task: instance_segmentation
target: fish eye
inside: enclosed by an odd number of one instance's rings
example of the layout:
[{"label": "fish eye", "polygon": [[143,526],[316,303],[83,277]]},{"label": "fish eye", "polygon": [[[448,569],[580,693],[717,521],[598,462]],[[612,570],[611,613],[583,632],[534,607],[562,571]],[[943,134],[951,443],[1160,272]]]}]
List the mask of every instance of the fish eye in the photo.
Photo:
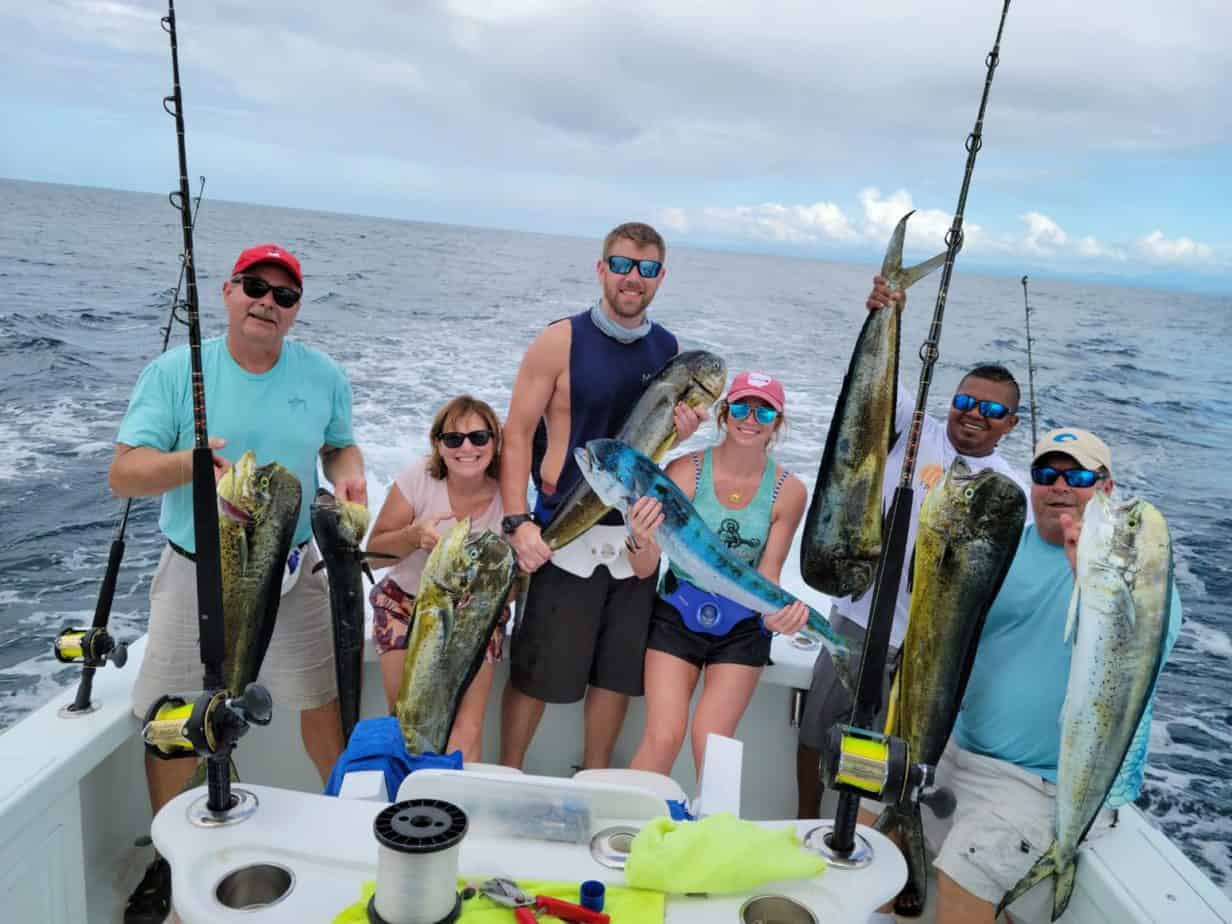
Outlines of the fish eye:
[{"label": "fish eye", "polygon": [[267,489],[270,483],[270,479],[268,475],[264,475],[260,480],[259,484],[261,489]]},{"label": "fish eye", "polygon": [[975,495],[975,491],[973,487],[968,487],[964,492],[964,496],[968,499],[972,499]]}]

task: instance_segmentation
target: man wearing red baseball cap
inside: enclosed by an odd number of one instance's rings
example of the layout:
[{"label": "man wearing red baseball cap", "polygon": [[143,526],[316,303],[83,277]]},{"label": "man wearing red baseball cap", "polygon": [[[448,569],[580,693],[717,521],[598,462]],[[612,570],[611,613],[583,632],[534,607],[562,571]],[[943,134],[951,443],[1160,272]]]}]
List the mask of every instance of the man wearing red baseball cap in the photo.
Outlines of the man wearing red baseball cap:
[{"label": "man wearing red baseball cap", "polygon": [[[367,504],[363,458],[352,434],[352,396],[348,377],[329,356],[287,337],[300,311],[304,279],[298,259],[282,245],[262,244],[241,252],[221,290],[228,325],[224,336],[205,340],[200,347],[210,439],[218,478],[245,452],[253,451],[260,466],[276,460],[299,478],[302,496],[278,617],[260,675],[279,707],[299,710],[305,748],[325,782],[344,745],[338,711],[327,578],[324,572],[312,573],[320,557],[311,540],[309,509],[317,487],[317,458],[338,497]],[[140,719],[158,696],[183,688],[187,678],[200,676],[191,476],[194,433],[189,351],[186,345],[167,351],[142,371],[119,431],[108,482],[118,496],[162,496],[159,526],[167,541],[152,582],[148,643],[133,691],[133,711]],[[125,922],[161,921],[170,907],[170,878],[165,861],[157,857],[128,903]],[[193,761],[155,761],[146,756],[146,771],[154,813],[179,792],[195,769]]]}]

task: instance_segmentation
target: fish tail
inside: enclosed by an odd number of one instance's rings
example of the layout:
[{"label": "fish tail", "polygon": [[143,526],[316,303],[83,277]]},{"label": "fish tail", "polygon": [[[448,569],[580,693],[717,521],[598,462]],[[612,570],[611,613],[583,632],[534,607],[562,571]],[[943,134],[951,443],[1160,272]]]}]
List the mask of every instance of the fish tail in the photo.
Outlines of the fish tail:
[{"label": "fish tail", "polygon": [[922,908],[927,898],[928,871],[922,821],[919,804],[913,801],[909,812],[898,812],[898,822],[900,834],[903,840],[903,851],[908,865],[908,879],[906,885],[908,889],[914,889],[915,903]]},{"label": "fish tail", "polygon": [[[996,908],[994,917],[998,917],[1011,904],[1037,884],[1050,876],[1060,876],[1064,874],[1059,864],[1058,843],[1054,840],[1050,846],[1013,888],[1008,891]],[[1073,873],[1074,865],[1071,861],[1069,865],[1068,882],[1068,889],[1065,894],[1065,904],[1073,887]],[[1055,896],[1053,920],[1057,917]],[[1059,895],[1060,879],[1054,895]]]},{"label": "fish tail", "polygon": [[1077,862],[1075,858],[1059,869],[1054,887],[1053,908],[1051,920],[1055,922],[1065,911],[1071,898],[1075,884]]}]

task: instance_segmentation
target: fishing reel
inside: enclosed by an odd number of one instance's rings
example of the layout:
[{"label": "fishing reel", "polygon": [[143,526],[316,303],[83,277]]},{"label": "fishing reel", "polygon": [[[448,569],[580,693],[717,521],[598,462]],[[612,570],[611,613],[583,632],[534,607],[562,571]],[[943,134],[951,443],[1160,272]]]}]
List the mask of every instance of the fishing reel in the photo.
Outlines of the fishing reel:
[{"label": "fishing reel", "polygon": [[911,762],[909,745],[903,739],[846,725],[835,725],[830,730],[820,769],[824,786],[883,803],[917,802],[928,806],[938,818],[949,818],[956,806],[955,797],[949,789],[933,787],[935,768],[931,765]]},{"label": "fishing reel", "polygon": [[105,628],[85,628],[68,626],[64,628],[57,636],[53,645],[53,652],[57,660],[63,663],[81,664],[90,668],[99,668],[111,663],[119,669],[125,666],[127,658],[127,646],[121,643],[117,643]]},{"label": "fishing reel", "polygon": [[161,759],[192,757],[212,758],[226,755],[252,724],[267,725],[272,717],[272,699],[266,688],[256,683],[249,683],[242,696],[232,698],[227,690],[196,692],[164,695],[152,704],[145,715],[142,736],[148,752]]}]

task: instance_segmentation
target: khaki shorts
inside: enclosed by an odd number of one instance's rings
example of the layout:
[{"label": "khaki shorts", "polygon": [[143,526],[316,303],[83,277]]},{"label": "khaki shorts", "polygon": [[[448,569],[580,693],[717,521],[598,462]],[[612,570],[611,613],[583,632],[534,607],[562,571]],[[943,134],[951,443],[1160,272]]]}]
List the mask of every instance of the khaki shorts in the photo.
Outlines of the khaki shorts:
[{"label": "khaki shorts", "polygon": [[[1053,841],[1056,785],[1015,765],[961,749],[951,739],[936,769],[936,785],[951,788],[958,805],[952,817],[939,820],[926,805],[921,811],[927,848],[936,854],[935,866],[973,896],[995,904],[1023,877]],[[1017,920],[1048,920],[1051,916],[1052,890],[1050,878],[1016,901],[1011,912]],[[1115,821],[1115,812],[1104,808],[1092,826],[1085,843],[1105,833]]]},{"label": "khaki shorts", "polygon": [[[325,705],[337,697],[327,572],[311,573],[321,557],[311,541],[304,549],[300,575],[293,588],[281,600],[273,634],[258,679],[272,695],[275,709],[307,710]],[[200,660],[195,563],[166,547],[152,579],[147,647],[132,691],[132,710],[142,720],[150,705],[163,694],[200,690],[204,669]]]}]

